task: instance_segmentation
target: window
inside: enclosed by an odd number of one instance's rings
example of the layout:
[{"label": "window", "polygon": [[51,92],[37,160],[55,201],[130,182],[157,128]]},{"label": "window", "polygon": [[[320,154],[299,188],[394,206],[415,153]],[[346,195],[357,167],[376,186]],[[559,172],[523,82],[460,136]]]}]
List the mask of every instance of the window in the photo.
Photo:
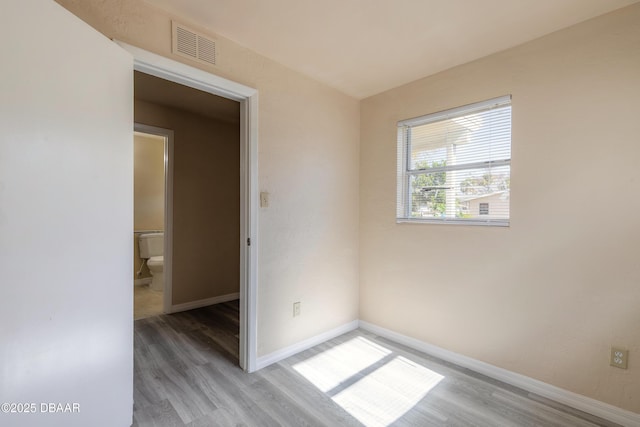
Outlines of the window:
[{"label": "window", "polygon": [[485,101],[399,122],[398,127],[398,136],[397,222],[453,223],[509,226],[511,141],[511,95]]}]

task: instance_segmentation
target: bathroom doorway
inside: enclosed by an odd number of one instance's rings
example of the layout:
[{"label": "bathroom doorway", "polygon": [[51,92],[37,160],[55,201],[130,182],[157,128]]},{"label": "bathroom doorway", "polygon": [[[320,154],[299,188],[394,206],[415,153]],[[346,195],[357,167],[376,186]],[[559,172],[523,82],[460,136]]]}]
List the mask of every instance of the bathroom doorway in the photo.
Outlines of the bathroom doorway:
[{"label": "bathroom doorway", "polygon": [[173,146],[173,130],[136,123],[134,129],[134,294],[134,320],[170,312],[172,289],[172,252],[173,170],[172,166]]}]

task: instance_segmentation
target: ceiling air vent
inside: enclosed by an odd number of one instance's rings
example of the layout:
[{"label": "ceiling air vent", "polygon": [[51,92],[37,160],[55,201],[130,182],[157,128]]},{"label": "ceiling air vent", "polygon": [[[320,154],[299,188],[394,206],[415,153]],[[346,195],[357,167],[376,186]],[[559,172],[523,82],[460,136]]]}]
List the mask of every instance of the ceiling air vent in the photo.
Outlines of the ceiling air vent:
[{"label": "ceiling air vent", "polygon": [[196,31],[187,28],[181,24],[172,21],[172,53],[189,58],[196,61],[206,63],[212,65],[216,65],[216,41]]}]

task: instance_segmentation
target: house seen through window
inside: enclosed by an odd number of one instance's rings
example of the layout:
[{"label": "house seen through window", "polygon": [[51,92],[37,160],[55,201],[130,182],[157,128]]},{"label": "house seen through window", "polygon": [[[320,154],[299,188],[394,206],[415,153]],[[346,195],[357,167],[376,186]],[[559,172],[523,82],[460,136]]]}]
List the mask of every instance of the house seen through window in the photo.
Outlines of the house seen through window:
[{"label": "house seen through window", "polygon": [[509,226],[511,142],[511,96],[498,98],[399,122],[398,127],[398,147],[397,222],[441,222]]}]

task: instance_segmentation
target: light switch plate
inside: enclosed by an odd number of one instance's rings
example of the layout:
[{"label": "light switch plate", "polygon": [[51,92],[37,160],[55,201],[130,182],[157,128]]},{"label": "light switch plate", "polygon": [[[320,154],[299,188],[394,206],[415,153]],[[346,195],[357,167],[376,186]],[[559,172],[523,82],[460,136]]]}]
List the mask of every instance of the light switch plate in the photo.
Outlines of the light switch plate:
[{"label": "light switch plate", "polygon": [[269,193],[267,192],[261,192],[260,195],[260,207],[261,207],[265,208],[269,206]]}]

